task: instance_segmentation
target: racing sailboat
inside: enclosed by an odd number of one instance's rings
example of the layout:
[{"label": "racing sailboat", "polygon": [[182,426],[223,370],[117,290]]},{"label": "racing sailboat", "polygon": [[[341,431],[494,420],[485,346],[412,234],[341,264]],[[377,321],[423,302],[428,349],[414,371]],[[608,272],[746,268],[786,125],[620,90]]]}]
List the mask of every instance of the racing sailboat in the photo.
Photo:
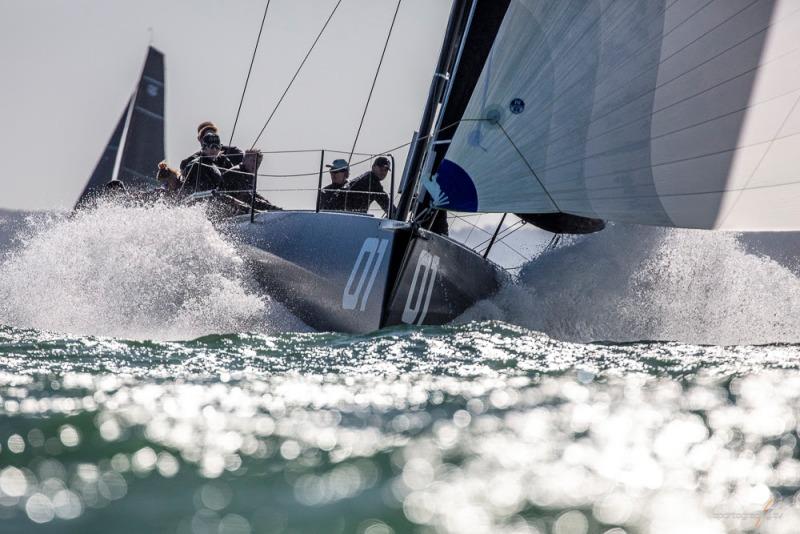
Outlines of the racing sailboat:
[{"label": "racing sailboat", "polygon": [[136,87],[115,127],[113,132],[90,178],[76,203],[76,207],[84,203],[102,190],[103,186],[112,179],[122,180],[129,190],[147,190],[157,185],[155,174],[158,163],[164,159],[165,150],[164,137],[164,57],[161,51],[149,46],[143,69]]},{"label": "racing sailboat", "polygon": [[480,254],[426,228],[433,212],[445,210],[488,213],[514,213],[553,232],[585,233],[598,230],[608,221],[688,228],[779,231],[800,229],[797,202],[800,192],[797,155],[800,148],[800,9],[793,0],[731,1],[657,0],[607,1],[455,0],[421,124],[412,146],[401,186],[401,198],[392,220],[347,213],[282,212],[256,213],[237,219],[236,228],[264,286],[312,327],[361,333],[396,324],[441,324],[454,318],[475,301],[493,294],[506,278],[504,272]]}]

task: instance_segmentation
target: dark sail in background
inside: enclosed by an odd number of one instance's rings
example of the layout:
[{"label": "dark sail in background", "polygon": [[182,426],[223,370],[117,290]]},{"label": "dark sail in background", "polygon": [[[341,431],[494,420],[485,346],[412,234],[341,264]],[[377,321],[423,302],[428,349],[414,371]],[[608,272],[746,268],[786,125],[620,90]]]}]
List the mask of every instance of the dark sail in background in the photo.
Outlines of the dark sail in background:
[{"label": "dark sail in background", "polygon": [[[154,48],[150,47],[136,91],[124,110],[104,151],[76,204],[76,207],[82,204],[95,193],[101,191],[104,184],[114,178],[122,180],[128,189],[146,189],[158,185],[155,176],[157,164],[164,159],[164,61],[163,54]],[[121,154],[118,153],[122,142],[124,146]]]},{"label": "dark sail in background", "polygon": [[140,189],[154,186],[158,183],[155,178],[158,163],[164,159],[164,61],[163,54],[150,46],[142,75],[137,88],[133,108],[129,122],[117,178],[123,181],[128,188]]},{"label": "dark sail in background", "polygon": [[129,110],[130,101],[121,116],[107,145],[90,178],[80,196],[76,206],[81,205],[85,200],[89,198],[92,192],[102,190],[103,185],[111,179],[118,151]]}]

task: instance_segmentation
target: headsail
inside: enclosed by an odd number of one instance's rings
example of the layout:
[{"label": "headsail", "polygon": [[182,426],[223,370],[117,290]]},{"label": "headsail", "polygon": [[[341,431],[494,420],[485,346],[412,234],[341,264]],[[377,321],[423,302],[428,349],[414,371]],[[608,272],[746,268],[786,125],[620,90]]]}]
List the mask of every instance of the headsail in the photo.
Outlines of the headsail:
[{"label": "headsail", "polygon": [[130,101],[121,116],[90,178],[81,194],[77,203],[76,207],[80,205],[88,199],[93,192],[101,190],[104,184],[110,180],[113,174],[118,151],[129,112]]},{"label": "headsail", "polygon": [[[800,53],[796,37],[800,32],[800,7],[792,0],[573,0],[559,1],[511,0],[492,46],[454,132],[438,136],[440,141],[453,137],[435,176],[441,208],[465,211],[533,213],[561,213],[626,222],[682,227],[754,230],[800,230]],[[479,0],[479,7],[493,2]]]},{"label": "headsail", "polygon": [[149,47],[143,71],[135,91],[124,111],[91,177],[83,191],[76,205],[80,205],[94,192],[98,191],[107,182],[114,177],[124,181],[128,189],[144,189],[157,185],[155,175],[158,163],[164,159],[164,55],[153,47]]}]

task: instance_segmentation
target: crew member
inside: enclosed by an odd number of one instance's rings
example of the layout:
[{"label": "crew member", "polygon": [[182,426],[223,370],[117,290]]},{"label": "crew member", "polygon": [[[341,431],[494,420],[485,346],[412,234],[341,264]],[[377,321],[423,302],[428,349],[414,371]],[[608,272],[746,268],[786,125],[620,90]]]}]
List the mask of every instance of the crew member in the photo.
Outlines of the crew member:
[{"label": "crew member", "polygon": [[390,163],[388,158],[381,156],[374,160],[371,170],[355,178],[346,185],[348,193],[346,210],[356,212],[366,213],[373,201],[377,202],[384,211],[388,214],[390,209],[389,197],[383,188],[381,181],[385,179],[391,168]]},{"label": "crew member", "polygon": [[347,161],[343,159],[336,159],[329,165],[325,166],[329,168],[331,183],[320,190],[319,201],[319,209],[327,211],[345,211],[347,208],[347,193],[345,189],[349,175],[349,166]]},{"label": "crew member", "polygon": [[169,167],[166,161],[163,161],[158,164],[157,178],[159,182],[163,182],[163,186],[161,190],[165,196],[174,196],[179,192],[183,184],[178,171]]},{"label": "crew member", "polygon": [[[204,135],[209,132],[219,135],[218,127],[211,121],[204,121],[199,124],[197,128],[197,138],[201,145],[201,151],[196,152],[182,161],[180,165],[180,169],[185,177],[184,169],[189,163],[201,155]],[[228,158],[232,165],[237,165],[241,164],[244,154],[242,150],[234,146],[222,145],[220,142],[220,150],[223,155]]]},{"label": "crew member", "polygon": [[206,130],[201,139],[201,151],[181,162],[181,170],[184,180],[181,191],[186,195],[216,189],[222,185],[222,173],[234,166],[230,159],[223,154],[220,139],[216,132],[212,130]]},{"label": "crew member", "polygon": [[256,192],[254,202],[252,190],[254,176],[263,161],[263,155],[260,150],[254,149],[250,149],[245,152],[241,163],[225,172],[222,177],[221,191],[245,205],[249,208],[252,202],[255,209],[259,211],[266,211],[280,210],[282,209],[274,205],[261,195]]}]

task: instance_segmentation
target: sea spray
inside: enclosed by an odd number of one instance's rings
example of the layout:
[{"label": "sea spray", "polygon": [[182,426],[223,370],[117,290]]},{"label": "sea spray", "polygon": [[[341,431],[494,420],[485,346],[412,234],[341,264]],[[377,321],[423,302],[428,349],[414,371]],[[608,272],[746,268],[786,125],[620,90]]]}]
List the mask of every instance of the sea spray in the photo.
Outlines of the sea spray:
[{"label": "sea spray", "polygon": [[544,332],[559,339],[579,341],[602,340],[617,341],[659,340],[717,344],[750,344],[799,341],[800,337],[800,279],[790,270],[766,256],[747,253],[736,234],[704,231],[613,225],[601,233],[583,238],[534,259],[522,269],[517,283],[505,287],[495,297],[480,303],[465,313],[459,320],[500,319]]},{"label": "sea spray", "polygon": [[208,220],[200,208],[153,206],[121,206],[104,203],[94,208],[40,223],[21,239],[21,246],[6,256],[0,265],[0,323],[18,327],[132,338],[187,339],[206,334],[296,328],[299,324],[282,307],[257,292],[249,282],[245,265],[232,243],[225,239]]}]

